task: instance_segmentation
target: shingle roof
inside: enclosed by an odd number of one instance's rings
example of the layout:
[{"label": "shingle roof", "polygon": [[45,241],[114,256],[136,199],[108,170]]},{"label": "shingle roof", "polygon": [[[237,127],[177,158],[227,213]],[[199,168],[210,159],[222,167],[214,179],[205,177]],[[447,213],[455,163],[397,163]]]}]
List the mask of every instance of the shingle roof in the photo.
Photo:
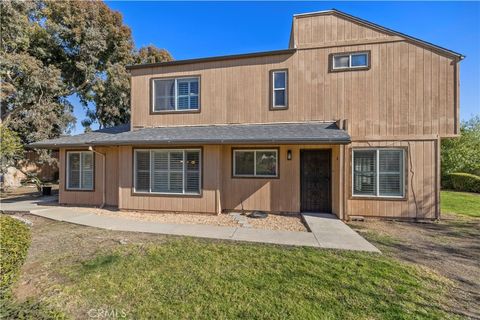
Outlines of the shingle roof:
[{"label": "shingle roof", "polygon": [[327,142],[346,143],[350,142],[350,136],[344,131],[339,129],[335,123],[330,122],[328,123],[310,122],[308,123],[287,123],[265,124],[245,124],[223,125],[193,126],[162,127],[152,128],[147,128],[123,133],[109,137],[103,140],[96,141],[96,145],[112,145],[163,144],[234,144],[257,143],[309,143]]},{"label": "shingle roof", "polygon": [[123,124],[117,126],[106,128],[85,133],[77,135],[69,136],[62,136],[58,138],[40,141],[29,144],[28,146],[32,148],[51,148],[83,146],[90,146],[95,141],[99,139],[104,139],[112,135],[113,135],[128,131],[130,130],[130,124]]},{"label": "shingle roof", "polygon": [[161,127],[140,129],[133,131],[118,131],[107,134],[102,132],[100,137],[99,132],[44,141],[33,144],[30,146],[40,148],[76,146],[83,146],[90,145],[94,146],[105,145],[148,145],[154,144],[158,145],[191,144],[278,144],[293,143],[339,143],[344,144],[350,142],[350,137],[346,131],[340,130],[334,122],[307,122],[304,123],[245,124],[192,126]]}]

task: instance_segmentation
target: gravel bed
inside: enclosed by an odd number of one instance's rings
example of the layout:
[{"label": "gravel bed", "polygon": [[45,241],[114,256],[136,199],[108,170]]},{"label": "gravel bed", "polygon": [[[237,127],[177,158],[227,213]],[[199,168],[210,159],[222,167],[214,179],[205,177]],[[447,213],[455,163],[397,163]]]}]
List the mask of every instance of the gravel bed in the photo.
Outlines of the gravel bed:
[{"label": "gravel bed", "polygon": [[300,215],[287,215],[273,214],[269,214],[267,218],[263,219],[247,218],[248,223],[254,228],[261,229],[274,230],[297,231],[301,231],[306,232],[308,231],[303,222]]},{"label": "gravel bed", "polygon": [[[119,211],[115,210],[95,208],[91,207],[83,207],[67,206],[79,210],[100,215],[111,216],[141,221],[145,221],[162,223],[183,224],[198,224],[235,227],[243,227],[241,223],[237,222],[229,213],[223,213],[219,215],[210,214],[192,213],[158,212]],[[250,228],[270,230],[299,231],[308,232],[301,218],[301,214],[269,214],[267,218],[263,219],[253,218],[246,216],[246,221]],[[56,205],[52,203],[51,205]]]}]

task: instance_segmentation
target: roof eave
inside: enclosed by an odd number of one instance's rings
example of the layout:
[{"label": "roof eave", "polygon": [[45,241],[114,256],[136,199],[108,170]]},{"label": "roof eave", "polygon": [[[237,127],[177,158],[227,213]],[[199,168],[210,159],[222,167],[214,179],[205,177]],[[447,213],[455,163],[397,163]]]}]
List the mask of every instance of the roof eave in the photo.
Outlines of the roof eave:
[{"label": "roof eave", "polygon": [[255,144],[260,144],[264,145],[273,144],[341,144],[347,144],[351,143],[351,139],[342,139],[293,139],[285,140],[273,139],[257,140],[259,139],[251,140],[160,140],[135,140],[113,141],[106,141],[104,142],[100,141],[92,143],[91,145],[100,146],[105,146],[109,145],[114,146],[149,145],[225,145],[236,144],[240,145]]},{"label": "roof eave", "polygon": [[217,56],[200,58],[180,60],[177,60],[165,62],[142,64],[126,65],[126,69],[129,70],[147,68],[168,66],[179,65],[200,63],[213,61],[217,61],[239,59],[250,58],[266,56],[288,54],[292,54],[297,50],[293,48],[288,49],[277,50],[269,51],[259,52],[239,54],[231,55]]}]

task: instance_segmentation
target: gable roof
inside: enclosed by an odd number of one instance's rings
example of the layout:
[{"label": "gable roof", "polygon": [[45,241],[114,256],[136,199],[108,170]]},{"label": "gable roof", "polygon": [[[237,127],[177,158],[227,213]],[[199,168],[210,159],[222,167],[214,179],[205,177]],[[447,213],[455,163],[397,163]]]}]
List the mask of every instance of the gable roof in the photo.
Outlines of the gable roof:
[{"label": "gable roof", "polygon": [[459,60],[465,59],[465,56],[459,53],[434,44],[400,32],[390,29],[366,20],[360,18],[335,9],[331,9],[329,10],[319,11],[299,14],[295,14],[293,19],[300,17],[304,17],[320,15],[333,15],[357,23],[361,25],[390,35],[397,36],[401,37],[414,44],[428,48],[433,51],[440,52],[449,56],[455,57]]},{"label": "gable roof", "polygon": [[[351,15],[335,9],[299,14],[294,14],[293,18],[318,15],[335,15],[381,32],[402,37],[411,43],[428,48],[433,51],[442,53],[448,56],[461,60],[465,58],[465,56],[456,52],[417,38],[405,34],[379,25]],[[190,64],[207,62],[256,57],[276,55],[291,54],[296,52],[296,48],[291,48],[287,49],[275,50],[270,51],[249,53],[230,55],[208,57],[192,59],[177,60],[165,62],[141,64],[129,65],[125,66],[127,70],[155,67],[169,66]],[[291,31],[290,42],[292,42],[293,34]],[[293,32],[293,22],[292,24],[292,30]]]}]

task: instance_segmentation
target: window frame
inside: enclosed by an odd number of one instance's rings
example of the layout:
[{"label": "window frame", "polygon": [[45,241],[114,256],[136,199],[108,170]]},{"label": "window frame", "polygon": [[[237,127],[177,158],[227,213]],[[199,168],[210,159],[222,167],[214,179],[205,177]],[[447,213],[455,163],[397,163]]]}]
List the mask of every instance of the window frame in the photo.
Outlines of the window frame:
[{"label": "window frame", "polygon": [[[282,69],[278,69],[270,70],[269,79],[269,91],[270,89],[269,96],[270,104],[269,108],[271,111],[280,110],[284,110],[288,109],[289,103],[288,99],[289,97],[288,91],[289,85],[289,81],[288,70],[289,69],[286,68]],[[285,104],[283,105],[275,106],[275,81],[274,79],[275,73],[281,73],[279,72],[285,73],[285,88],[282,89],[278,88],[277,90],[284,90],[285,92]]]},{"label": "window frame", "polygon": [[[163,114],[194,113],[201,113],[201,75],[197,74],[193,75],[174,77],[156,77],[150,79],[150,115],[159,114]],[[187,79],[191,79],[194,78],[198,79],[198,109],[178,109],[178,90],[177,86],[178,80]],[[154,83],[158,80],[174,80],[175,84],[174,86],[175,90],[175,110],[155,110],[155,87]]]},{"label": "window frame", "polygon": [[[133,196],[137,195],[146,196],[169,196],[202,197],[203,193],[203,147],[181,147],[175,148],[169,147],[171,148],[134,148],[132,155],[132,182],[131,195]],[[152,159],[152,152],[155,151],[172,151],[176,152],[181,151],[183,152],[183,159],[185,159],[186,151],[198,151],[200,163],[199,168],[199,192],[185,192],[185,160],[184,160],[182,172],[183,188],[183,193],[173,192],[155,192],[151,191],[153,181],[152,176],[153,172],[152,167],[153,164]],[[149,191],[136,191],[136,180],[137,176],[136,163],[136,151],[149,151],[149,157],[150,166],[149,171],[150,175],[149,182]]]},{"label": "window frame", "polygon": [[[85,150],[66,150],[65,153],[65,182],[64,189],[65,191],[86,192],[95,192],[95,179],[96,171],[95,154],[93,151]],[[76,153],[80,154],[80,166],[79,181],[80,188],[69,188],[70,172],[69,170],[70,166],[70,161],[69,154],[73,154],[71,153]],[[93,165],[92,174],[92,188],[81,188],[82,182],[82,175],[83,177],[82,170],[83,172],[82,165],[82,153],[88,153],[92,154],[92,167]]]},{"label": "window frame", "polygon": [[[231,159],[231,178],[248,179],[280,179],[280,160],[279,158],[280,152],[279,148],[232,148]],[[272,152],[276,152],[276,175],[256,175],[256,151]],[[236,167],[235,154],[237,152],[254,152],[254,175],[237,175],[235,172]]]},{"label": "window frame", "polygon": [[[341,52],[335,53],[331,53],[329,56],[329,71],[332,72],[355,71],[362,70],[367,70],[371,68],[371,52],[370,50],[366,50],[364,51]],[[367,62],[367,64],[363,66],[351,66],[352,56],[356,55],[360,55],[362,54],[366,54]],[[335,57],[337,57],[338,56],[349,56],[349,66],[347,67],[335,67]]]},{"label": "window frame", "polygon": [[[408,190],[408,163],[407,165],[408,147],[380,147],[376,148],[364,147],[351,148],[350,165],[350,185],[351,183],[350,192],[350,199],[391,200],[407,200]],[[402,170],[401,174],[402,180],[402,192],[403,192],[401,196],[385,195],[380,195],[380,189],[379,179],[380,181],[379,167],[380,165],[379,160],[380,150],[396,151],[402,151]],[[376,188],[376,195],[363,195],[354,193],[354,176],[355,172],[354,167],[354,155],[355,151],[376,151],[376,166],[375,170]]]}]

